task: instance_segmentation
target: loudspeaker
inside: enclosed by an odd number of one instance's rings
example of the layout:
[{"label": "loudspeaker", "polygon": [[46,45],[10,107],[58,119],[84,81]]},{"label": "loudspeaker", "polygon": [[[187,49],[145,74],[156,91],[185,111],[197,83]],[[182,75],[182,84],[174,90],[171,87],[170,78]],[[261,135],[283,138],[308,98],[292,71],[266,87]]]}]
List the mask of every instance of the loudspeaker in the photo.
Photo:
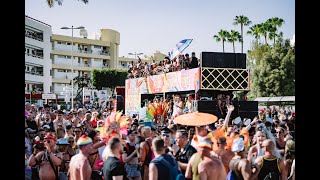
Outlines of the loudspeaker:
[{"label": "loudspeaker", "polygon": [[236,53],[236,68],[245,69],[246,69],[246,54],[240,53]]},{"label": "loudspeaker", "polygon": [[239,115],[243,121],[244,118],[248,118],[252,120],[253,120],[255,116],[258,116],[258,111],[239,111]]},{"label": "loudspeaker", "polygon": [[258,101],[239,101],[239,112],[242,111],[258,111]]},{"label": "loudspeaker", "polygon": [[117,111],[121,111],[121,109],[124,113],[124,99],[122,95],[118,95],[116,96],[117,102],[117,108],[116,106],[117,110]]},{"label": "loudspeaker", "polygon": [[202,67],[214,67],[214,53],[212,52],[203,52],[201,53]]},{"label": "loudspeaker", "polygon": [[211,52],[202,52],[201,55],[202,63],[202,67],[206,67],[221,68],[235,68],[237,67],[236,58],[236,54],[234,53],[229,53]]},{"label": "loudspeaker", "polygon": [[217,110],[218,104],[217,106],[217,101],[213,100],[198,100],[198,110],[199,112],[205,110],[205,111],[208,110]]}]

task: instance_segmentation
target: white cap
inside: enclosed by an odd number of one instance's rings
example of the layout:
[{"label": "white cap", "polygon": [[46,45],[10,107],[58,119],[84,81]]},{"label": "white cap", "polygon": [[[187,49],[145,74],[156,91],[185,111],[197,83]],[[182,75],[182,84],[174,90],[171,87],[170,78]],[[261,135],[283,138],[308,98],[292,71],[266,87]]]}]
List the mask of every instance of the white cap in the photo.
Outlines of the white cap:
[{"label": "white cap", "polygon": [[239,152],[243,151],[245,146],[244,145],[244,140],[241,138],[236,138],[238,139],[234,139],[231,149],[232,152]]},{"label": "white cap", "polygon": [[35,139],[35,141],[40,141],[40,137],[38,136],[36,136]]}]

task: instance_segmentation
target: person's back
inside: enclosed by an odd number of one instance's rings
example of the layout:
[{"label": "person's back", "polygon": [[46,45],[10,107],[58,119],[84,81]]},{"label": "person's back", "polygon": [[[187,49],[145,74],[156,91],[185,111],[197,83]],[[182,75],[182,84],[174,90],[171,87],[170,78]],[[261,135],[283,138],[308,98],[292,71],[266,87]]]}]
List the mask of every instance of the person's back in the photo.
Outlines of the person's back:
[{"label": "person's back", "polygon": [[117,176],[123,174],[125,174],[125,171],[124,164],[120,162],[120,160],[116,157],[111,157],[109,156],[104,163],[103,166],[104,179],[107,180],[111,180],[113,176]]},{"label": "person's back", "polygon": [[[204,157],[202,161],[199,163],[198,167],[199,179],[204,180],[225,180],[226,178],[226,171],[225,173],[224,167],[220,159],[213,157]],[[192,179],[194,180],[194,178]]]},{"label": "person's back", "polygon": [[152,163],[156,165],[158,172],[158,180],[161,180],[168,179],[170,172],[170,167],[165,166],[161,159],[162,158],[172,165],[173,166],[177,166],[176,160],[170,155],[168,154],[164,154],[158,157],[153,159],[150,163]]},{"label": "person's back", "polygon": [[262,163],[263,165],[259,173],[258,178],[261,179],[266,179],[264,178],[268,176],[268,179],[277,180],[282,179],[280,178],[281,174],[279,167],[279,158],[268,159],[264,157],[263,156]]},{"label": "person's back", "polygon": [[198,66],[198,59],[196,57],[192,57],[191,62],[191,68],[197,68]]}]

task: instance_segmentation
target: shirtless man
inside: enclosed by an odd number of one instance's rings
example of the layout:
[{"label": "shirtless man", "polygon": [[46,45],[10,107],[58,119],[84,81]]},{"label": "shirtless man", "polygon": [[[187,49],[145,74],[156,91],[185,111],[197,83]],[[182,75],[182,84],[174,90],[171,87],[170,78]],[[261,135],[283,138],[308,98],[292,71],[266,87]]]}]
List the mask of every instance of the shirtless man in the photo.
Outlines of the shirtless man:
[{"label": "shirtless man", "polygon": [[245,146],[244,140],[242,138],[238,138],[233,141],[233,142],[231,150],[235,153],[235,156],[230,160],[229,167],[235,177],[235,179],[242,179],[247,180],[256,179],[258,175],[259,169],[259,167],[255,167],[255,166],[252,168],[250,161],[246,159],[246,155]]},{"label": "shirtless man", "polygon": [[214,151],[221,160],[225,168],[227,174],[229,171],[229,164],[230,160],[234,157],[235,154],[230,150],[225,150],[226,144],[227,146],[226,139],[226,138],[222,136],[223,137],[219,137],[217,142],[218,148],[218,150]]},{"label": "shirtless man", "polygon": [[88,158],[92,150],[92,145],[93,141],[88,137],[86,135],[82,135],[77,142],[77,146],[79,147],[79,153],[73,156],[72,157],[69,166],[70,180],[90,180],[92,171],[92,169],[89,163]]},{"label": "shirtless man", "polygon": [[75,115],[74,118],[72,120],[72,125],[76,127],[81,121],[82,123],[83,118],[84,120],[84,115],[83,111],[85,111],[81,108],[79,108],[76,113],[76,117]]},{"label": "shirtless man", "polygon": [[188,164],[187,169],[185,175],[185,177],[190,179],[191,178],[194,180],[225,180],[226,178],[226,172],[224,167],[223,164],[220,159],[212,155],[210,152],[212,149],[212,142],[210,138],[204,138],[206,139],[200,141],[198,145],[197,153],[193,154]]},{"label": "shirtless man", "polygon": [[[29,160],[29,165],[32,166],[39,165],[39,176],[40,180],[55,180],[58,175],[59,170],[59,166],[61,165],[63,154],[59,152],[56,156],[53,152],[54,152],[54,148],[56,143],[53,137],[49,132],[45,137],[44,139],[44,143],[46,148],[46,150],[39,152],[38,153],[36,148],[35,151],[31,156]],[[52,165],[51,167],[50,161],[51,159]]]},{"label": "shirtless man", "polygon": [[275,144],[271,139],[267,139],[262,142],[261,146],[263,150],[264,153],[262,157],[258,157],[255,161],[257,165],[261,168],[258,177],[260,179],[265,179],[266,176],[272,176],[272,179],[283,179],[281,180],[287,179],[288,169],[285,165],[283,159],[281,159],[273,155],[273,153],[275,148]]}]

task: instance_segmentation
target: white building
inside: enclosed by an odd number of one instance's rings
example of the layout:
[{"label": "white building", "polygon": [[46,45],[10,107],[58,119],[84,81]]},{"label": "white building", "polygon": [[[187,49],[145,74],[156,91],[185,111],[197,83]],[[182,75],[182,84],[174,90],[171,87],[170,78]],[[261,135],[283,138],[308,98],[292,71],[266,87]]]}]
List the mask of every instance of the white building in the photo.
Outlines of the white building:
[{"label": "white building", "polygon": [[[50,39],[52,32],[51,26],[38,20],[32,18],[28,16],[25,16],[25,93],[26,101],[31,101],[37,104],[37,100],[41,99],[42,93],[50,93],[52,89],[52,83],[51,70],[52,62],[50,58],[51,48],[52,50]],[[30,99],[30,94],[32,95]]]}]

